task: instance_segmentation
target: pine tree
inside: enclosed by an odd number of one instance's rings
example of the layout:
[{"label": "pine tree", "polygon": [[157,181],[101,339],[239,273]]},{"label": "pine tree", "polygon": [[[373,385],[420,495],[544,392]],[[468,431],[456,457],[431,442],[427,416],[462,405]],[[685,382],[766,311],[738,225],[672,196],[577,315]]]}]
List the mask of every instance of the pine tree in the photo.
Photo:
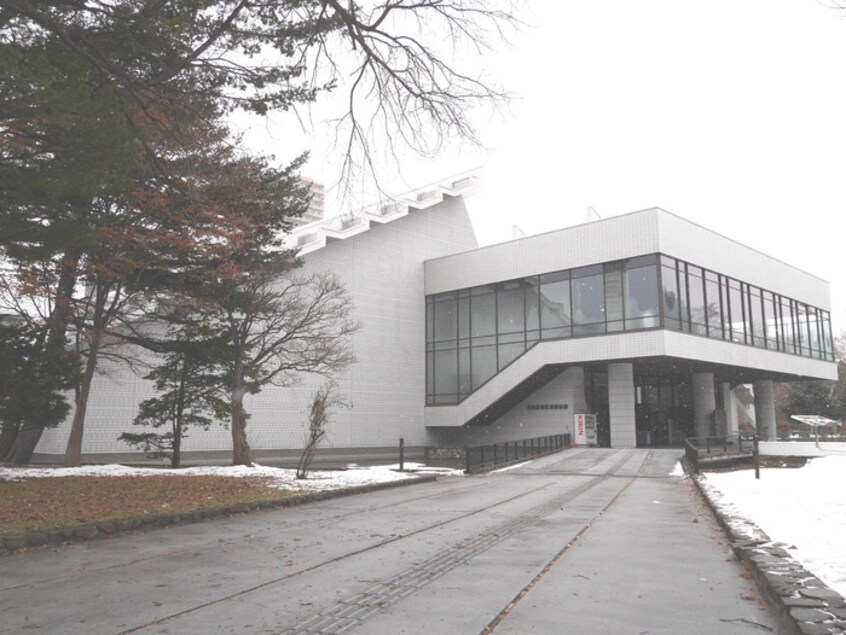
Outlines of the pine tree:
[{"label": "pine tree", "polygon": [[176,331],[169,339],[172,350],[164,356],[163,363],[146,375],[145,379],[152,381],[159,396],[141,402],[133,425],[166,430],[162,432],[124,433],[118,439],[140,448],[151,458],[169,457],[172,469],[180,467],[182,442],[192,427],[207,431],[215,421],[224,423],[229,415],[229,405],[226,399],[227,378],[221,374],[223,351],[220,340],[211,336],[202,325],[189,322],[176,327]]}]

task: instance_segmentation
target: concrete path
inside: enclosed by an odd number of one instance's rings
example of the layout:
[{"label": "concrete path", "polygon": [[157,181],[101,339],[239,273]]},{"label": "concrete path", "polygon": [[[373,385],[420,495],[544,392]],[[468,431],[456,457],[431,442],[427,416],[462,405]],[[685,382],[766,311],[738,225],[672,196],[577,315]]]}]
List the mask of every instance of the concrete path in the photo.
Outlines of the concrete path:
[{"label": "concrete path", "polygon": [[0,557],[0,632],[5,633],[367,633],[561,633],[654,635],[661,633],[731,634],[779,632],[776,620],[734,558],[719,528],[685,479],[668,476],[680,454],[674,451],[579,449],[540,459],[509,471],[482,476],[442,478],[437,482],[207,523],[169,528],[46,552]]}]

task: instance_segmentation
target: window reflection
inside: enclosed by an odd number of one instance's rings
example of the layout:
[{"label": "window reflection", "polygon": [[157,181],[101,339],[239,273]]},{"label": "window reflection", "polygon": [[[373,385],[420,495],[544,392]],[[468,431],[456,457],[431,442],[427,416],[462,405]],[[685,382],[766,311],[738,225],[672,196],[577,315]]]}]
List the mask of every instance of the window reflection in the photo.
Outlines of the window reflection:
[{"label": "window reflection", "polygon": [[830,313],[668,256],[650,255],[427,296],[426,301],[426,388],[428,404],[454,404],[471,394],[539,341],[615,332],[660,328],[691,333],[758,347],[833,361],[833,352]]}]

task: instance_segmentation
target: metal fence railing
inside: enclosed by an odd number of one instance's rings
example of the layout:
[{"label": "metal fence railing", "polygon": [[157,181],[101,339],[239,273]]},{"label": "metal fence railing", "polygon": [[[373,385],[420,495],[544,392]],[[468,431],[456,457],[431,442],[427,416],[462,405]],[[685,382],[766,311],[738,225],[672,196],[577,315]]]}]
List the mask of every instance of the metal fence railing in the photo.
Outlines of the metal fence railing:
[{"label": "metal fence railing", "polygon": [[553,452],[570,447],[571,437],[569,433],[565,433],[488,445],[474,446],[468,446],[464,448],[466,473],[480,472]]},{"label": "metal fence railing", "polygon": [[757,439],[746,437],[742,435],[732,435],[734,436],[711,437],[701,438],[693,437],[685,439],[685,456],[696,474],[698,473],[703,462],[714,462],[724,459],[730,459],[744,456],[753,457],[757,450]]}]

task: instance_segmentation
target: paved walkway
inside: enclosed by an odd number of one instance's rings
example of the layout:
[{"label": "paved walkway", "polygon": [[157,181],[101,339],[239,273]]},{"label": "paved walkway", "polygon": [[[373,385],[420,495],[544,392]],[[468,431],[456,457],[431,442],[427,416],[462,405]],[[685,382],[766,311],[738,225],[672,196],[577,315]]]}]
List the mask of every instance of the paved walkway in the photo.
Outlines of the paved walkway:
[{"label": "paved walkway", "polygon": [[676,451],[586,449],[563,452],[502,473],[462,478],[442,478],[437,482],[207,523],[169,528],[46,552],[0,557],[0,633],[76,633],[451,633],[718,634],[779,632],[774,617],[733,558],[726,540],[690,485],[682,478],[668,476],[680,454]]}]

